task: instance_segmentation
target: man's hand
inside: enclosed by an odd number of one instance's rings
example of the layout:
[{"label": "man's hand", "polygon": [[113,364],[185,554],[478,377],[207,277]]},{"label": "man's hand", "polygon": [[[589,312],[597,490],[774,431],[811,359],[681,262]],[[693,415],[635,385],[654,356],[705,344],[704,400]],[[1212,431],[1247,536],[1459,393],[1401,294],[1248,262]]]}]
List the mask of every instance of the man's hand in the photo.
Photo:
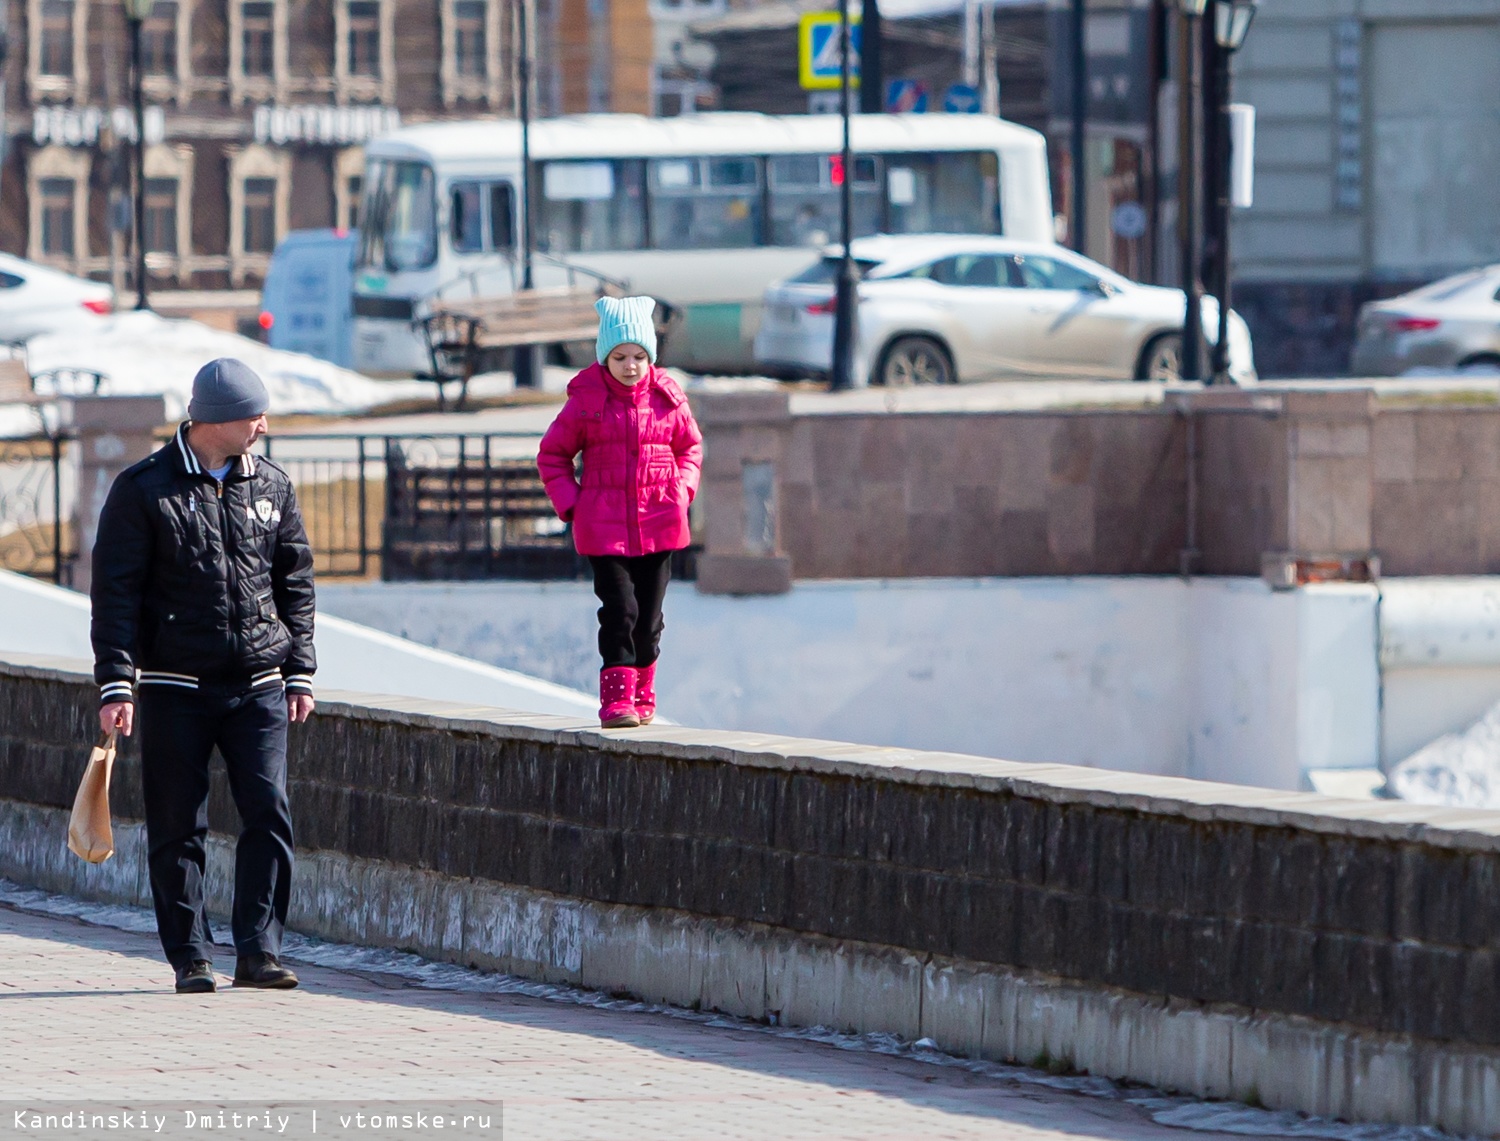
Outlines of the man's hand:
[{"label": "man's hand", "polygon": [[114,702],[102,706],[99,711],[99,720],[102,732],[107,734],[117,732],[128,738],[132,733],[134,705],[130,702]]},{"label": "man's hand", "polygon": [[306,722],[314,710],[315,704],[313,697],[305,694],[287,694],[287,705],[289,720],[293,723],[299,723]]}]

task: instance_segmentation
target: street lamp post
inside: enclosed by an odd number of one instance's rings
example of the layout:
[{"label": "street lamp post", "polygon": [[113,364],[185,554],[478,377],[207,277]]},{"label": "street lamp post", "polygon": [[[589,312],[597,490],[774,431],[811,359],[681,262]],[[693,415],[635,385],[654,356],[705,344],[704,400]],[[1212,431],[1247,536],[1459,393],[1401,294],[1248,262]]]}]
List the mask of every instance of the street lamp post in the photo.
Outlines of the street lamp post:
[{"label": "street lamp post", "polygon": [[1185,307],[1179,375],[1182,380],[1195,381],[1202,379],[1202,300],[1199,263],[1198,176],[1196,110],[1199,100],[1199,23],[1205,12],[1208,0],[1179,0],[1184,19],[1180,29],[1179,52],[1180,71],[1178,99],[1179,125],[1179,219],[1181,271],[1185,296]]},{"label": "street lamp post", "polygon": [[834,339],[830,387],[831,391],[842,391],[853,387],[853,354],[856,324],[857,284],[852,248],[852,185],[854,176],[851,131],[851,33],[848,0],[840,0],[841,108],[843,134],[841,164],[841,238],[843,249],[836,286]]},{"label": "street lamp post", "polygon": [[[531,48],[528,18],[528,0],[517,0],[517,21],[518,107],[521,131],[521,155],[520,192],[522,221],[521,288],[528,291],[534,288],[533,251],[534,243],[530,151],[531,104]],[[528,389],[537,387],[537,353],[534,345],[520,345],[513,350],[513,375],[516,389]]]},{"label": "street lamp post", "polygon": [[130,32],[132,75],[132,93],[136,135],[134,151],[135,162],[134,213],[135,268],[137,299],[135,309],[140,310],[150,309],[147,296],[145,233],[145,132],[143,91],[142,26],[154,7],[154,0],[122,0]]},{"label": "street lamp post", "polygon": [[1231,302],[1230,230],[1233,197],[1232,188],[1232,169],[1233,159],[1230,57],[1242,47],[1260,0],[1216,0],[1214,16],[1214,36],[1217,44],[1215,89],[1219,102],[1216,112],[1218,120],[1217,202],[1219,239],[1215,269],[1215,290],[1218,300],[1218,324],[1211,365],[1211,383],[1230,384],[1228,333]]}]

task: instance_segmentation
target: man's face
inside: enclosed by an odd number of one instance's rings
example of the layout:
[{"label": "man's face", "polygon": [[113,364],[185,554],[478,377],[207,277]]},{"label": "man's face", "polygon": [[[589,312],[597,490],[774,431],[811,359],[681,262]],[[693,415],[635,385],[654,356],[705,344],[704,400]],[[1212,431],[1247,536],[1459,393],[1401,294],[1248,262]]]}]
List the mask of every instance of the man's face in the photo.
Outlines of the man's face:
[{"label": "man's face", "polygon": [[200,425],[209,432],[212,439],[227,455],[238,455],[247,453],[267,431],[267,417],[263,414],[253,418],[232,421],[211,425]]}]

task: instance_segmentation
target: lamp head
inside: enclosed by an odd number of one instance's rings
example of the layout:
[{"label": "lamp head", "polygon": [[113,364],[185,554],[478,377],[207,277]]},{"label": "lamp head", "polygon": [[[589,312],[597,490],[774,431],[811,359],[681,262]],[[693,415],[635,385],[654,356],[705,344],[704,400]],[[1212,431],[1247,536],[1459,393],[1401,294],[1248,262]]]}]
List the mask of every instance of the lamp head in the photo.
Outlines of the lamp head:
[{"label": "lamp head", "polygon": [[1215,38],[1220,47],[1232,53],[1238,51],[1243,44],[1260,0],[1217,0],[1215,12]]},{"label": "lamp head", "polygon": [[1180,7],[1185,15],[1194,18],[1201,18],[1206,12],[1208,0],[1179,0]]},{"label": "lamp head", "polygon": [[134,21],[143,21],[148,19],[154,6],[155,0],[122,0],[123,8],[128,19]]}]

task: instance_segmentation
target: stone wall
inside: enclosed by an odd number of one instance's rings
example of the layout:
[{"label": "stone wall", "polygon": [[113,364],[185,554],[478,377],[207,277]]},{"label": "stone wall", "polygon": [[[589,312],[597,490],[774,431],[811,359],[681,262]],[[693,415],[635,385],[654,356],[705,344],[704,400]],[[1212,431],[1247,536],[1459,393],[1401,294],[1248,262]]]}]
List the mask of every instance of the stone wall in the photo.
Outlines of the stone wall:
[{"label": "stone wall", "polygon": [[713,593],[767,593],[790,588],[791,580],[825,578],[1163,574],[1265,575],[1284,586],[1309,573],[1363,581],[1379,571],[1404,575],[1494,573],[1500,566],[1500,514],[1487,507],[1500,499],[1500,409],[1492,403],[1382,406],[1371,391],[1263,388],[1176,394],[1164,406],[1034,412],[818,412],[795,415],[784,392],[701,394],[694,397],[707,438],[702,503],[707,522],[705,555],[699,561],[700,589]]},{"label": "stone wall", "polygon": [[[1029,1061],[1042,1054],[1095,1073],[1348,1117],[1428,1122],[1465,1132],[1500,1128],[1500,890],[1500,816],[1328,799],[1188,781],[768,737],[662,728],[606,735],[579,722],[411,701],[364,705],[334,699],[292,736],[291,797],[306,868],[293,926],[757,1017],[933,1037],[949,1050]],[[108,881],[139,897],[140,875],[86,869],[62,854],[62,826],[92,722],[93,687],[51,662],[0,662],[0,874],[86,891]],[[116,804],[122,818],[137,813],[134,755],[126,750]],[[211,824],[232,834],[233,814],[216,785]]]}]

